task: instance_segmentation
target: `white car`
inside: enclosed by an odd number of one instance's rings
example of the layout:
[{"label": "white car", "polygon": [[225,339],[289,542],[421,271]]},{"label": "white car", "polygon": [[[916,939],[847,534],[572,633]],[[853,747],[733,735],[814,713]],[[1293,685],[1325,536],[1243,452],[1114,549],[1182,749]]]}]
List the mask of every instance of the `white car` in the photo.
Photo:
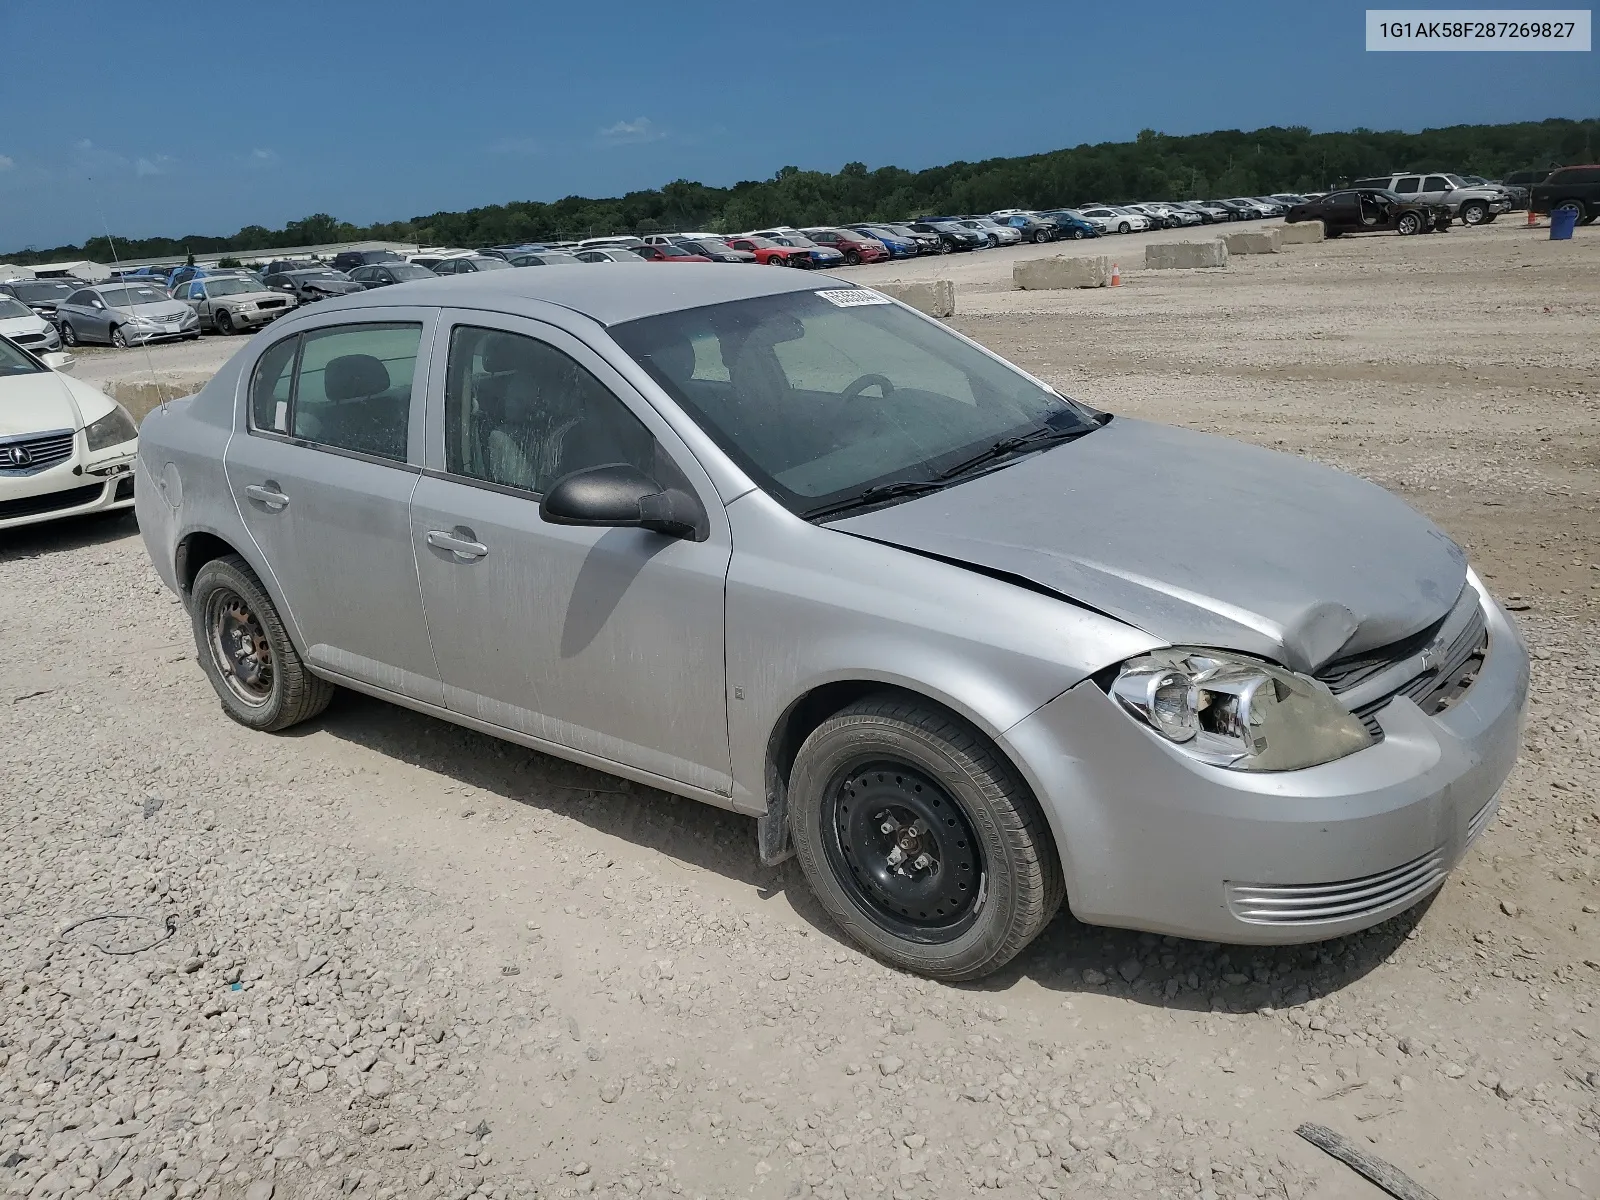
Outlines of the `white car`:
[{"label": "white car", "polygon": [[1147,216],[1120,206],[1097,206],[1078,210],[1084,218],[1094,223],[1105,232],[1113,232],[1125,234],[1150,228],[1152,222]]},{"label": "white car", "polygon": [[61,350],[61,344],[58,332],[53,324],[21,301],[7,294],[0,293],[0,336],[9,339],[17,345],[36,354]]},{"label": "white car", "polygon": [[131,507],[134,501],[132,469],[137,450],[137,429],[128,411],[92,386],[53,369],[46,361],[0,336],[0,530],[69,516]]}]

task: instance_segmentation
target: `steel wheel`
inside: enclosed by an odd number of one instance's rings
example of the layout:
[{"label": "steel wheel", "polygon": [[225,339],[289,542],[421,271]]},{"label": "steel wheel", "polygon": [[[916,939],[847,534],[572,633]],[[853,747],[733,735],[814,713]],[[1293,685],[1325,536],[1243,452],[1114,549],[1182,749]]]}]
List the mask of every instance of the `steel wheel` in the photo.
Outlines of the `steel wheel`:
[{"label": "steel wheel", "polygon": [[234,331],[231,315],[227,310],[223,309],[216,312],[213,317],[214,324],[218,332],[223,335],[231,335]]},{"label": "steel wheel", "polygon": [[116,347],[123,348],[129,348],[130,344],[122,327],[118,326],[113,328],[111,334],[111,344]]},{"label": "steel wheel", "polygon": [[207,596],[205,618],[213,661],[222,679],[235,697],[250,708],[261,708],[272,699],[274,667],[270,643],[260,620],[236,591],[223,587],[212,592]]},{"label": "steel wheel", "polygon": [[63,323],[60,328],[60,336],[65,346],[70,347],[77,347],[79,343],[76,333],[70,323]]},{"label": "steel wheel", "polygon": [[1481,201],[1470,201],[1463,205],[1460,211],[1461,220],[1468,225],[1484,224],[1489,215],[1488,206]]},{"label": "steel wheel", "polygon": [[873,923],[899,937],[925,944],[948,942],[958,937],[975,922],[984,897],[986,878],[982,850],[964,811],[946,792],[925,775],[904,763],[878,760],[842,774],[830,791],[823,820],[825,854],[836,876],[854,902]]},{"label": "steel wheel", "polygon": [[1421,219],[1416,213],[1406,213],[1401,216],[1397,224],[1397,231],[1403,235],[1412,235],[1418,233],[1421,228]]}]

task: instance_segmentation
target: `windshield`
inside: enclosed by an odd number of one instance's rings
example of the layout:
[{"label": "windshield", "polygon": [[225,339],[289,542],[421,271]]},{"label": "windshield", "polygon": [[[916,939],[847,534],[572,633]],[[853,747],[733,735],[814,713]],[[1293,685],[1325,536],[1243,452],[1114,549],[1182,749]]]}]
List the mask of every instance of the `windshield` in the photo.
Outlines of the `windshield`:
[{"label": "windshield", "polygon": [[500,269],[504,268],[509,269],[511,264],[502,259],[490,257],[482,257],[473,260],[479,271]]},{"label": "windshield", "polygon": [[98,293],[108,306],[123,308],[162,302],[168,299],[166,295],[149,286],[130,286],[121,287],[108,287],[100,289]]},{"label": "windshield", "polygon": [[328,269],[315,269],[289,272],[295,280],[348,280],[348,276],[341,272]]},{"label": "windshield", "polygon": [[611,331],[618,342],[755,481],[791,510],[803,514],[839,503],[885,481],[927,480],[1000,439],[1046,427],[1085,432],[1097,427],[1087,412],[949,332],[860,288],[794,292],[679,311],[624,323]]},{"label": "windshield", "polygon": [[381,266],[387,271],[398,281],[435,278],[434,273],[422,267],[413,264],[402,262],[386,262]]},{"label": "windshield", "polygon": [[25,353],[4,338],[0,336],[0,378],[37,373],[45,370]]},{"label": "windshield", "polygon": [[0,295],[0,319],[12,319],[22,317],[32,317],[36,315],[30,308],[7,295]]},{"label": "windshield", "polygon": [[781,239],[784,243],[794,247],[809,247],[814,248],[818,247],[818,243],[803,235],[795,233],[785,233]]},{"label": "windshield", "polygon": [[64,283],[42,281],[12,285],[17,295],[26,303],[36,303],[56,301],[64,298],[74,290],[72,286]]},{"label": "windshield", "polygon": [[758,249],[769,249],[777,247],[777,243],[765,237],[748,237],[738,239]]},{"label": "windshield", "polygon": [[213,297],[250,293],[262,290],[260,285],[249,279],[224,277],[204,280],[204,285],[207,295]]}]

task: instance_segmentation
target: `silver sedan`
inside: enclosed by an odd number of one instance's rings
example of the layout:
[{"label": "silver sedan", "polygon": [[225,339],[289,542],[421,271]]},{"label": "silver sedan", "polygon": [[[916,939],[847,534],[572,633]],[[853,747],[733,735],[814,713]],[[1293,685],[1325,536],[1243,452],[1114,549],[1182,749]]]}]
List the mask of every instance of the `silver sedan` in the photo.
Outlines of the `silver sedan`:
[{"label": "silver sedan", "polygon": [[86,343],[106,343],[120,347],[179,338],[196,339],[200,337],[199,318],[187,304],[171,298],[152,284],[127,282],[79,288],[56,306],[56,322],[62,341],[71,348]]},{"label": "silver sedan", "polygon": [[1099,411],[1066,397],[951,330],[871,290],[824,276],[618,264],[615,272],[522,271],[406,284],[297,311],[247,346],[196,396],[153,412],[141,434],[136,509],[154,567],[189,607],[201,664],[229,716],[266,733],[316,717],[339,685],[755,818],[758,853],[770,864],[795,853],[822,905],[853,940],[885,961],[944,980],[982,977],[1020,953],[1065,902],[1081,920],[1212,940],[1267,943],[1323,939],[1382,922],[1432,894],[1489,821],[1518,749],[1529,667],[1519,634],[1445,533],[1378,486],[1293,456]]}]

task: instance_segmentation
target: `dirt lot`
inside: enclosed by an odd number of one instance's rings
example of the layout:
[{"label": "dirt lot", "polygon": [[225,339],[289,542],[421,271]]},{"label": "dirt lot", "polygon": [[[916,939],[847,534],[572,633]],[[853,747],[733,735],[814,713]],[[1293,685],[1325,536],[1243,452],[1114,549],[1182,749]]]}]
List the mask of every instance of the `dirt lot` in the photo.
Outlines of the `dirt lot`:
[{"label": "dirt lot", "polygon": [[[1445,525],[1518,611],[1536,660],[1526,751],[1490,830],[1433,901],[1375,931],[1319,946],[1260,951],[1091,929],[1064,915],[1005,974],[979,987],[936,986],[884,969],[838,941],[791,864],[769,871],[755,863],[750,823],[352,695],[292,737],[253,736],[224,718],[197,668],[186,616],[156,581],[128,518],[42,528],[0,540],[0,1185],[15,1194],[215,1197],[616,1195],[894,1197],[1132,1195],[1354,1200],[1379,1193],[1292,1135],[1303,1120],[1334,1126],[1444,1197],[1600,1197],[1600,387],[1600,231],[1564,245],[1504,223],[1437,237],[1349,239],[1231,263],[1226,271],[1143,273],[1139,237],[1108,239],[1127,285],[1088,293],[1010,293],[1009,251],[851,272],[861,280],[946,272],[959,281],[958,327],[1074,394],[1112,410],[1192,425],[1314,457],[1379,480]],[[213,339],[150,354],[171,377],[201,374],[243,343]],[[86,353],[81,377],[136,383],[143,353]]]}]

